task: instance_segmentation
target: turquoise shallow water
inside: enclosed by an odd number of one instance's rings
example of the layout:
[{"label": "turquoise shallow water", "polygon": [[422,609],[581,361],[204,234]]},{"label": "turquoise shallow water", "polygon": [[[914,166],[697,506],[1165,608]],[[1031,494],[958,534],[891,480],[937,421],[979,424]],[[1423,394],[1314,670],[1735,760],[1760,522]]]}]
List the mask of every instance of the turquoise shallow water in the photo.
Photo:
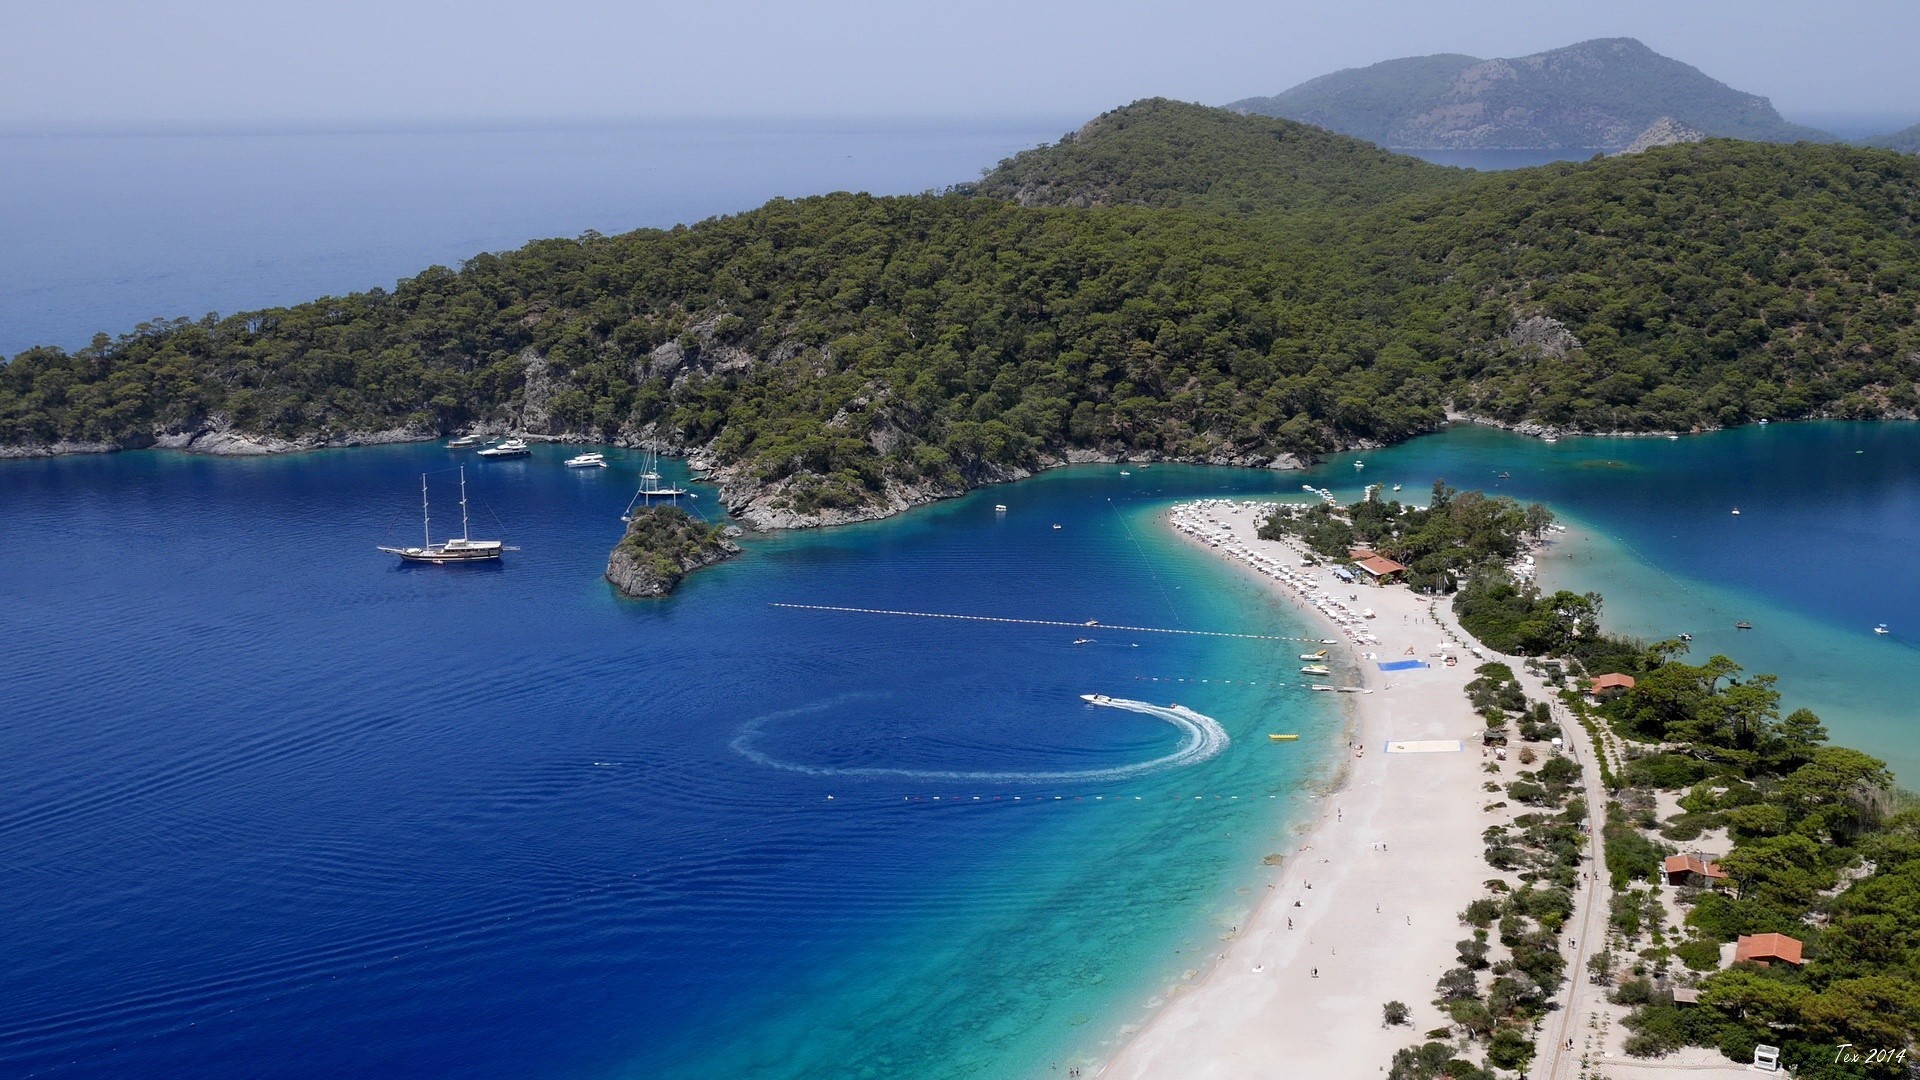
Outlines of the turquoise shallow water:
[{"label": "turquoise shallow water", "polygon": [[[1579,438],[1551,444],[1472,425],[1364,456],[1368,468],[1355,474],[1351,455],[1328,465],[1331,473],[1401,484],[1420,501],[1434,478],[1547,503],[1575,526],[1576,538],[1552,551],[1542,564],[1549,582],[1606,596],[1603,620],[1614,630],[1653,640],[1691,632],[1696,661],[1721,652],[1751,671],[1779,674],[1786,708],[1809,707],[1824,717],[1835,740],[1887,759],[1906,786],[1920,786],[1920,648],[1920,565],[1911,554],[1920,531],[1920,425],[1906,422],[1862,423],[1822,422],[1768,425],[1680,438]],[[1878,623],[1889,624],[1888,637],[1871,633]]]}]

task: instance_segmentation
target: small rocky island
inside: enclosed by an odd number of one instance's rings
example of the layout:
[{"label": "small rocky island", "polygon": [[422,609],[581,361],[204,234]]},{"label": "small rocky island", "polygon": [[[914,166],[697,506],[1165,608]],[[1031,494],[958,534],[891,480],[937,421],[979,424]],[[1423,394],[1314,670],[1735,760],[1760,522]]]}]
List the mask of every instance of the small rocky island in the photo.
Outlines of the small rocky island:
[{"label": "small rocky island", "polygon": [[636,511],[623,538],[611,553],[605,576],[624,596],[639,598],[664,596],[672,592],[687,573],[740,554],[741,548],[730,539],[728,527],[702,522],[675,505],[655,505]]}]

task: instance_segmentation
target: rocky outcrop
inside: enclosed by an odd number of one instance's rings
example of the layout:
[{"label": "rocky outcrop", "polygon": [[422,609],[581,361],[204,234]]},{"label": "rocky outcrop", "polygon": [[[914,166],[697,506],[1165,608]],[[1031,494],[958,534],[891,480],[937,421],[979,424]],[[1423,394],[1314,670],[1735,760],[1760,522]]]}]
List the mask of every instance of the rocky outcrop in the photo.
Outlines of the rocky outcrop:
[{"label": "rocky outcrop", "polygon": [[645,508],[633,516],[623,540],[611,551],[605,577],[621,594],[634,598],[662,597],[671,593],[688,573],[738,555],[742,549],[731,539],[739,530],[709,525],[675,506],[664,505]]},{"label": "rocky outcrop", "polygon": [[1705,133],[1685,125],[1671,117],[1664,116],[1659,118],[1643,131],[1625,148],[1613,156],[1620,156],[1638,153],[1654,147],[1699,142],[1709,137]]},{"label": "rocky outcrop", "polygon": [[224,416],[214,415],[202,424],[189,429],[166,432],[147,442],[134,445],[220,456],[241,457],[303,452],[322,449],[378,445],[423,441],[433,438],[435,433],[414,429],[394,429],[372,432],[320,432],[290,439],[236,430]]},{"label": "rocky outcrop", "polygon": [[1516,321],[1506,335],[1509,342],[1517,346],[1536,349],[1543,355],[1554,358],[1563,358],[1571,352],[1582,348],[1582,343],[1563,323],[1548,316],[1533,315]]}]

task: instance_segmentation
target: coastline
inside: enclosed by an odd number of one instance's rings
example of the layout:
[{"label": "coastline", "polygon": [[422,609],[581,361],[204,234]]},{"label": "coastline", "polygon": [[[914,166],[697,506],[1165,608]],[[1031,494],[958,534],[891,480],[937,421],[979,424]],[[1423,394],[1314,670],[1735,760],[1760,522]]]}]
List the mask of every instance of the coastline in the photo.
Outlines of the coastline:
[{"label": "coastline", "polygon": [[[1351,589],[1377,616],[1364,624],[1381,643],[1335,646],[1365,692],[1346,695],[1349,753],[1317,813],[1272,875],[1266,894],[1207,972],[1166,999],[1097,1074],[1114,1078],[1304,1075],[1344,1076],[1378,1072],[1420,1032],[1449,1022],[1430,1002],[1432,982],[1453,962],[1453,941],[1464,934],[1456,918],[1491,873],[1482,858],[1480,831],[1488,822],[1478,786],[1487,779],[1477,745],[1482,724],[1461,691],[1479,661],[1464,646],[1441,642],[1455,629],[1404,587],[1355,586]],[[1182,532],[1182,536],[1264,579],[1274,596],[1296,606],[1336,637],[1346,629],[1251,560],[1256,556],[1282,566],[1298,566],[1301,551],[1288,542],[1257,540],[1257,517],[1270,502],[1208,500],[1203,505],[1231,538],[1213,542]],[[1404,1000],[1413,1011],[1410,1028],[1383,1026],[1379,1009],[1388,1000]],[[1388,674],[1375,663],[1417,658],[1433,666]],[[1460,661],[1447,668],[1434,653],[1452,650]],[[1332,580],[1322,568],[1311,579]]]}]

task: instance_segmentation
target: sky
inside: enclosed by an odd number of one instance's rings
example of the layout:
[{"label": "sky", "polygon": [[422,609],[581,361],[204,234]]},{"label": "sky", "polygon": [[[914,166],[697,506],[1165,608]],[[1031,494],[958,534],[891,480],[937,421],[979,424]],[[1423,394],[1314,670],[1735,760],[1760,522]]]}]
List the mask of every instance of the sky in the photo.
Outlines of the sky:
[{"label": "sky", "polygon": [[1104,0],[970,0],[966,3],[862,0],[513,0],[8,0],[0,46],[0,124],[76,128],[161,124],[455,121],[812,115],[1090,115],[1147,95],[1215,103],[1279,91],[1316,75],[1402,56],[1446,52],[1512,57],[1595,37],[1631,36],[1742,90],[1768,96],[1789,117],[1866,112],[1920,120],[1920,67],[1911,56],[1920,36],[1920,5],[1910,0],[1838,0],[1826,4],[1707,0],[1501,0],[1448,4],[1424,0]]}]

